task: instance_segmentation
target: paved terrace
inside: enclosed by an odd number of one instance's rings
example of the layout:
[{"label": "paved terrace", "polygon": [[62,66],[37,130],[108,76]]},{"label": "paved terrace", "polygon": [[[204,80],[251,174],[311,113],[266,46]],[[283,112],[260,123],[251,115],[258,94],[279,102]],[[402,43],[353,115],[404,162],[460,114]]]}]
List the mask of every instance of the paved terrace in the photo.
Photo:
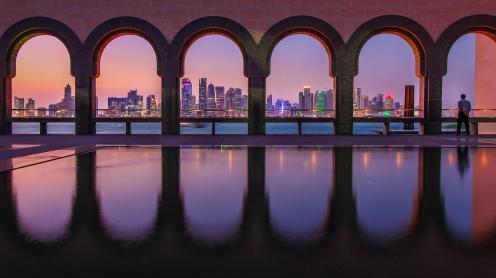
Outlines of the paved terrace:
[{"label": "paved terrace", "polygon": [[5,135],[0,137],[0,172],[28,166],[84,152],[92,151],[102,147],[127,145],[132,146],[169,146],[192,145],[232,145],[257,146],[284,145],[312,145],[342,147],[455,147],[459,146],[478,147],[496,147],[496,135],[463,136],[449,135],[391,135],[387,136],[375,135],[334,136],[326,135],[305,135],[301,136],[293,135],[134,135],[130,136],[122,135],[89,135],[85,136],[61,135]]}]

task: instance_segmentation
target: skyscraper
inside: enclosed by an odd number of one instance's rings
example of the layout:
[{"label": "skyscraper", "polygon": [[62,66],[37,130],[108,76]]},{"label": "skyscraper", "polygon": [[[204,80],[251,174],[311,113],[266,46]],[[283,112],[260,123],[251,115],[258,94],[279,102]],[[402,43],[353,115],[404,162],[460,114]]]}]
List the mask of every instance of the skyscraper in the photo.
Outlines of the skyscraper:
[{"label": "skyscraper", "polygon": [[238,88],[235,88],[234,91],[234,106],[235,110],[239,111],[243,109],[243,102],[242,89]]},{"label": "skyscraper", "polygon": [[326,109],[329,110],[333,110],[334,100],[334,98],[333,89],[329,89],[328,91],[327,89],[327,93],[326,98],[327,96],[326,103]]},{"label": "skyscraper", "polygon": [[306,108],[305,97],[303,92],[299,92],[298,99],[299,100],[298,103],[298,108],[303,110],[304,109]]},{"label": "skyscraper", "polygon": [[14,97],[14,109],[16,109],[15,113],[13,114],[16,116],[23,116],[24,114],[24,98],[22,97]]},{"label": "skyscraper", "polygon": [[209,84],[208,86],[207,97],[207,109],[210,110],[215,110],[216,108],[216,88],[213,84]]},{"label": "skyscraper", "polygon": [[218,111],[222,111],[225,109],[227,109],[225,104],[227,101],[227,95],[224,91],[224,86],[215,86],[215,94],[217,98],[216,109],[220,110]]},{"label": "skyscraper", "polygon": [[314,101],[314,97],[312,92],[311,94],[311,87],[309,86],[304,86],[304,93],[305,103],[305,107],[304,109],[308,110],[312,110],[314,109],[313,105]]},{"label": "skyscraper", "polygon": [[63,103],[64,108],[68,110],[74,110],[75,106],[74,100],[72,96],[71,88],[70,84],[67,84],[64,89],[64,97],[62,101]]},{"label": "skyscraper", "polygon": [[187,78],[183,78],[181,81],[181,97],[182,95],[181,104],[181,109],[186,113],[190,113],[192,109],[192,98],[191,100],[192,94],[192,85],[191,81]]},{"label": "skyscraper", "polygon": [[356,109],[362,109],[361,100],[362,100],[361,97],[362,96],[361,92],[361,88],[355,88],[353,94],[353,108]]},{"label": "skyscraper", "polygon": [[271,110],[273,110],[273,97],[270,93],[267,97],[266,104],[266,109],[270,111]]},{"label": "skyscraper", "polygon": [[28,100],[25,108],[26,108],[27,111],[26,112],[27,116],[35,116],[35,103],[34,99],[30,98],[28,98]]},{"label": "skyscraper", "polygon": [[153,115],[153,116],[157,114],[157,111],[156,111],[158,108],[157,102],[155,96],[156,95],[148,95],[146,98],[146,106],[147,114],[149,115]]},{"label": "skyscraper", "polygon": [[[204,111],[206,108],[207,110],[207,78],[200,78],[199,81],[199,90],[198,109]],[[210,88],[210,85],[213,86],[211,83],[209,86]]]},{"label": "skyscraper", "polygon": [[248,97],[247,95],[243,95],[242,98],[242,108],[243,112],[247,112],[248,108]]},{"label": "skyscraper", "polygon": [[228,110],[235,110],[235,91],[233,88],[229,88],[226,93],[225,96],[225,109]]},{"label": "skyscraper", "polygon": [[384,109],[387,110],[393,110],[394,106],[394,100],[392,96],[391,95],[387,95],[385,99],[384,105]]},{"label": "skyscraper", "polygon": [[[222,86],[216,86],[214,89],[216,97],[216,109],[220,111],[223,111],[225,108],[225,96],[224,87]],[[209,89],[210,91],[210,86]]]},{"label": "skyscraper", "polygon": [[315,105],[318,112],[324,112],[326,109],[326,101],[327,93],[324,91],[316,91],[316,105]]},{"label": "skyscraper", "polygon": [[368,95],[361,95],[361,99],[360,104],[361,102],[361,108],[364,109],[368,109],[370,105],[369,104],[369,99]]}]

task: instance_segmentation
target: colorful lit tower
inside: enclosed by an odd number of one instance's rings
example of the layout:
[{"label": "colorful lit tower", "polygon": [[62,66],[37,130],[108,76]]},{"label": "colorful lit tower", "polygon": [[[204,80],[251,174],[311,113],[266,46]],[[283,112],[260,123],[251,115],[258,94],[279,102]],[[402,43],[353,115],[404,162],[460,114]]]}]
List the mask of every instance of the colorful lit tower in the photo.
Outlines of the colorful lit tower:
[{"label": "colorful lit tower", "polygon": [[181,103],[181,107],[184,113],[190,113],[192,109],[192,85],[191,81],[187,78],[183,78],[181,81],[181,97],[182,95]]}]

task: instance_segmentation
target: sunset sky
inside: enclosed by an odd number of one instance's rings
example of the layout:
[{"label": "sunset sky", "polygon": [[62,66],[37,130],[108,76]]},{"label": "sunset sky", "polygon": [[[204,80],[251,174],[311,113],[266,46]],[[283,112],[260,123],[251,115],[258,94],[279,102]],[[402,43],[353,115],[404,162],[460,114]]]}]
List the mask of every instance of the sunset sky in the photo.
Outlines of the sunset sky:
[{"label": "sunset sky", "polygon": [[[114,39],[105,49],[102,56],[100,76],[97,80],[96,85],[100,108],[107,108],[107,96],[125,96],[129,90],[136,89],[144,96],[151,94],[160,95],[160,79],[156,73],[156,58],[152,47],[148,42],[137,36],[127,35]],[[312,90],[332,88],[333,83],[329,75],[329,60],[323,46],[315,39],[306,35],[293,35],[282,40],[275,48],[272,56],[271,73],[267,80],[267,94],[272,94],[274,99],[281,98],[297,103],[298,93],[306,85],[312,86]],[[62,98],[65,84],[69,83],[74,89],[74,79],[70,74],[68,53],[63,44],[55,38],[47,35],[32,38],[21,47],[17,59],[17,74],[13,81],[13,96],[33,97],[38,108],[58,101]],[[413,51],[407,43],[396,35],[378,35],[369,40],[363,48],[360,56],[359,73],[355,80],[355,87],[361,87],[363,93],[373,96],[379,93],[391,94],[394,98],[403,102],[404,84],[414,84],[417,90],[416,97],[418,104],[418,94],[419,80],[415,75]],[[198,78],[205,77],[214,84],[241,88],[247,94],[247,79],[243,74],[243,64],[241,52],[235,44],[227,38],[217,35],[211,35],[200,38],[192,45],[186,54],[185,69],[185,77],[192,79],[194,95],[198,95]],[[475,35],[466,35],[455,44],[450,54],[448,74],[444,80],[444,107],[454,107],[460,92],[468,93],[470,99],[472,95],[474,79],[474,65]]]}]

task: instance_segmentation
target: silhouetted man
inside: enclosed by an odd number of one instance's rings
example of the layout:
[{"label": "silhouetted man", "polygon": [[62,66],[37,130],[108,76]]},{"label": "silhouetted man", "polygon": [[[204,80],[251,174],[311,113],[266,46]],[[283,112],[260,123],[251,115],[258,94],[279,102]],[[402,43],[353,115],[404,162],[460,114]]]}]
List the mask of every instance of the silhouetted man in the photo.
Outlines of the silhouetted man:
[{"label": "silhouetted man", "polygon": [[466,132],[467,135],[470,135],[469,126],[469,114],[471,110],[471,105],[470,101],[466,100],[466,95],[462,93],[461,98],[461,99],[458,103],[458,108],[457,129],[457,135],[460,135],[462,122],[463,123],[465,124]]}]

